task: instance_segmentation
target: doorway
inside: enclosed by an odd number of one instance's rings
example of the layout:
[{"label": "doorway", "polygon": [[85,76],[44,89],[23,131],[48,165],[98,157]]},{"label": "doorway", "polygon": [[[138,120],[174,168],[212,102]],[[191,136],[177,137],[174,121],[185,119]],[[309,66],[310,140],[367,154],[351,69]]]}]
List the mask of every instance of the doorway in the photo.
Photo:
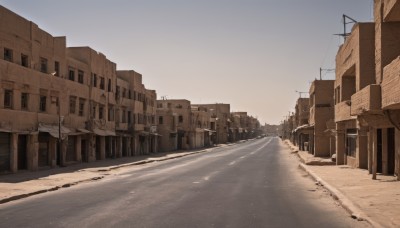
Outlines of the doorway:
[{"label": "doorway", "polygon": [[18,170],[23,170],[27,169],[27,135],[19,135],[18,138]]},{"label": "doorway", "polygon": [[81,139],[81,154],[82,162],[89,162],[87,150],[87,142],[84,138],[82,141]]}]

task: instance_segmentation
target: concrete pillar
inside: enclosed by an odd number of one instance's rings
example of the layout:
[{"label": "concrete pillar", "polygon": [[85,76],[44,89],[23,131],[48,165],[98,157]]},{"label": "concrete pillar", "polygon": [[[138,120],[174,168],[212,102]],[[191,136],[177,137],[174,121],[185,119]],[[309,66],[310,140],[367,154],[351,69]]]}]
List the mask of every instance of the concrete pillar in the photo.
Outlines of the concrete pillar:
[{"label": "concrete pillar", "polygon": [[91,135],[87,138],[89,139],[88,142],[89,146],[88,150],[89,156],[89,162],[92,162],[96,160],[96,137],[95,135]]},{"label": "concrete pillar", "polygon": [[372,134],[373,141],[372,144],[372,179],[376,180],[377,168],[377,131],[375,128]]},{"label": "concrete pillar", "polygon": [[79,136],[76,136],[75,148],[76,154],[76,158],[78,162],[82,162],[81,145],[82,136],[81,135],[77,135]]},{"label": "concrete pillar", "polygon": [[360,127],[358,134],[357,146],[358,150],[358,158],[359,168],[363,169],[367,169],[368,167],[368,141],[367,128],[365,127]]},{"label": "concrete pillar", "polygon": [[100,160],[104,160],[106,156],[106,137],[104,136],[100,136]]},{"label": "concrete pillar", "polygon": [[10,170],[12,173],[16,173],[18,170],[18,134],[16,133],[11,133],[11,140],[10,162]]},{"label": "concrete pillar", "polygon": [[374,147],[373,140],[374,140],[373,136],[373,132],[377,130],[372,127],[370,127],[368,133],[368,168],[369,174],[372,174],[373,154],[373,145]]},{"label": "concrete pillar", "polygon": [[49,156],[50,161],[49,163],[52,168],[58,167],[57,166],[57,154],[58,138],[50,137],[49,144]]},{"label": "concrete pillar", "polygon": [[61,166],[65,166],[66,164],[67,151],[68,147],[68,138],[67,138],[63,140],[62,141],[61,148],[62,158],[61,162]]},{"label": "concrete pillar", "polygon": [[336,125],[336,165],[341,165],[345,164],[345,134],[344,127],[342,126],[343,125],[339,123],[337,124]]},{"label": "concrete pillar", "polygon": [[117,137],[116,136],[117,152],[116,157],[122,157],[122,153],[123,147],[122,149],[123,145],[122,140],[125,140],[125,137],[121,136]]},{"label": "concrete pillar", "polygon": [[389,174],[388,173],[388,138],[388,130],[387,128],[383,128],[382,131],[382,173],[385,175]]},{"label": "concrete pillar", "polygon": [[399,182],[400,178],[400,131],[397,129],[395,129],[395,160],[396,158],[395,165],[395,172],[397,175],[397,179]]},{"label": "concrete pillar", "polygon": [[27,149],[27,166],[28,170],[33,171],[39,170],[38,169],[38,154],[39,146],[38,139],[38,135],[37,133],[35,134],[28,135],[27,144],[28,142]]}]

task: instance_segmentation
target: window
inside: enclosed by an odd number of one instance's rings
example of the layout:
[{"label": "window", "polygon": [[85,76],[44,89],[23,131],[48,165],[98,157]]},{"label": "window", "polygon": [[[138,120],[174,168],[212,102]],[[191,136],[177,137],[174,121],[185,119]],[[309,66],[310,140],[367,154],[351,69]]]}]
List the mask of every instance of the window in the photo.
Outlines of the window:
[{"label": "window", "polygon": [[91,114],[91,118],[95,119],[96,117],[96,104],[92,104]]},{"label": "window", "polygon": [[4,60],[12,62],[13,60],[13,51],[11,49],[5,48],[4,49]]},{"label": "window", "polygon": [[71,96],[69,102],[69,110],[71,114],[74,114],[75,112],[76,102],[76,98],[75,96]]},{"label": "window", "polygon": [[108,92],[111,92],[111,87],[112,87],[111,83],[111,79],[108,79]]},{"label": "window", "polygon": [[97,75],[93,73],[92,74],[92,85],[93,87],[97,87]]},{"label": "window", "polygon": [[114,110],[113,106],[109,106],[108,111],[108,121],[114,121]]},{"label": "window", "polygon": [[21,93],[21,109],[24,110],[28,110],[28,93]]},{"label": "window", "polygon": [[127,89],[123,88],[122,93],[122,97],[125,98],[126,96],[126,90]]},{"label": "window", "polygon": [[82,84],[83,84],[84,80],[84,72],[82,70],[78,70],[78,82]]},{"label": "window", "polygon": [[69,75],[68,79],[72,81],[75,81],[75,70],[73,68],[69,68]]},{"label": "window", "polygon": [[101,105],[99,107],[99,119],[104,119],[104,107],[105,106]]},{"label": "window", "polygon": [[118,86],[116,86],[116,93],[115,94],[116,98],[119,98],[120,96],[120,87]]},{"label": "window", "polygon": [[180,114],[178,119],[179,123],[183,123],[183,116],[181,115]]},{"label": "window", "polygon": [[21,54],[21,65],[25,67],[28,67],[28,56],[23,54]]},{"label": "window", "polygon": [[44,73],[47,73],[47,59],[45,58],[40,58],[40,71]]},{"label": "window", "polygon": [[162,108],[162,103],[157,103],[157,108]]},{"label": "window", "polygon": [[100,89],[104,90],[105,88],[105,81],[104,77],[100,77]]},{"label": "window", "polygon": [[59,76],[60,74],[59,73],[60,69],[60,65],[58,61],[55,61],[54,64],[54,76]]},{"label": "window", "polygon": [[83,116],[84,114],[85,100],[85,99],[80,98],[79,101],[79,116]]},{"label": "window", "polygon": [[158,124],[162,125],[163,123],[163,116],[159,116],[158,123]]},{"label": "window", "polygon": [[4,97],[4,108],[10,108],[10,110],[13,106],[13,91],[11,90],[5,90]]},{"label": "window", "polygon": [[46,103],[47,97],[45,96],[40,96],[40,100],[39,107],[40,105],[39,109],[41,112],[45,112],[46,110]]},{"label": "window", "polygon": [[128,98],[131,99],[131,90],[128,90]]}]

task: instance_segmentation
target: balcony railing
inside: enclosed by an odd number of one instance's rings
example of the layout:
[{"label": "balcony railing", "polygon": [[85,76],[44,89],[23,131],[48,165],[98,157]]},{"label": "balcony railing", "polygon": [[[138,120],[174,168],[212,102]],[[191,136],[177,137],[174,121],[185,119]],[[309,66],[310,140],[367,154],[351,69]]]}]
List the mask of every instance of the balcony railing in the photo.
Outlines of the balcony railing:
[{"label": "balcony railing", "polygon": [[400,57],[399,57],[394,60],[388,65],[384,68],[383,78],[381,88],[382,86],[382,108],[385,109],[400,109],[400,76],[399,78],[400,70]]},{"label": "balcony railing", "polygon": [[354,119],[356,117],[352,117],[350,114],[351,108],[351,102],[349,99],[348,101],[344,101],[335,105],[335,122],[337,122]]},{"label": "balcony railing", "polygon": [[351,116],[370,114],[379,114],[382,112],[381,109],[381,89],[380,85],[369,85],[364,88],[351,96]]}]

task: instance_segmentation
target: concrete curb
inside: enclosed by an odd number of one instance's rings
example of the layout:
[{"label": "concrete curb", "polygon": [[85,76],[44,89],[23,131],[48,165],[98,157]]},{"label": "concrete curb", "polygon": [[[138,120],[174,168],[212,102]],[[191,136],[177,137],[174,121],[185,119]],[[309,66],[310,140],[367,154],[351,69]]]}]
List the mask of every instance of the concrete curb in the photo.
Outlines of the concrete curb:
[{"label": "concrete curb", "polygon": [[9,202],[14,201],[36,195],[44,193],[58,190],[62,188],[67,188],[77,184],[85,182],[89,182],[99,180],[104,178],[104,176],[97,176],[99,177],[94,177],[86,179],[73,182],[69,183],[66,183],[62,185],[54,186],[47,188],[26,193],[18,195],[16,195],[6,198],[0,200],[0,204],[8,203]]},{"label": "concrete curb", "polygon": [[329,184],[321,178],[311,170],[304,164],[299,164],[299,167],[303,169],[306,172],[317,182],[323,187],[328,190],[333,198],[338,201],[343,208],[347,211],[348,211],[352,218],[356,219],[359,221],[366,221],[374,227],[381,227],[383,226],[373,220],[369,217],[357,206],[353,204],[353,202],[337,189]]},{"label": "concrete curb", "polygon": [[[90,178],[82,180],[61,184],[63,185],[53,186],[39,190],[18,195],[11,196],[6,198],[0,199],[0,204],[2,204],[13,201],[44,193],[58,190],[62,188],[67,188],[81,183],[94,181],[102,179],[106,176],[102,175],[101,175],[99,176]],[[106,169],[99,169],[92,172],[106,172],[117,169],[125,167],[146,164],[160,161],[164,161],[183,157],[195,154],[212,151],[214,148],[218,148],[219,146],[215,147],[214,147],[202,150],[191,152],[184,154],[175,156],[160,158],[162,159],[153,159],[140,161],[113,166]],[[82,170],[85,171],[85,169]]]}]

